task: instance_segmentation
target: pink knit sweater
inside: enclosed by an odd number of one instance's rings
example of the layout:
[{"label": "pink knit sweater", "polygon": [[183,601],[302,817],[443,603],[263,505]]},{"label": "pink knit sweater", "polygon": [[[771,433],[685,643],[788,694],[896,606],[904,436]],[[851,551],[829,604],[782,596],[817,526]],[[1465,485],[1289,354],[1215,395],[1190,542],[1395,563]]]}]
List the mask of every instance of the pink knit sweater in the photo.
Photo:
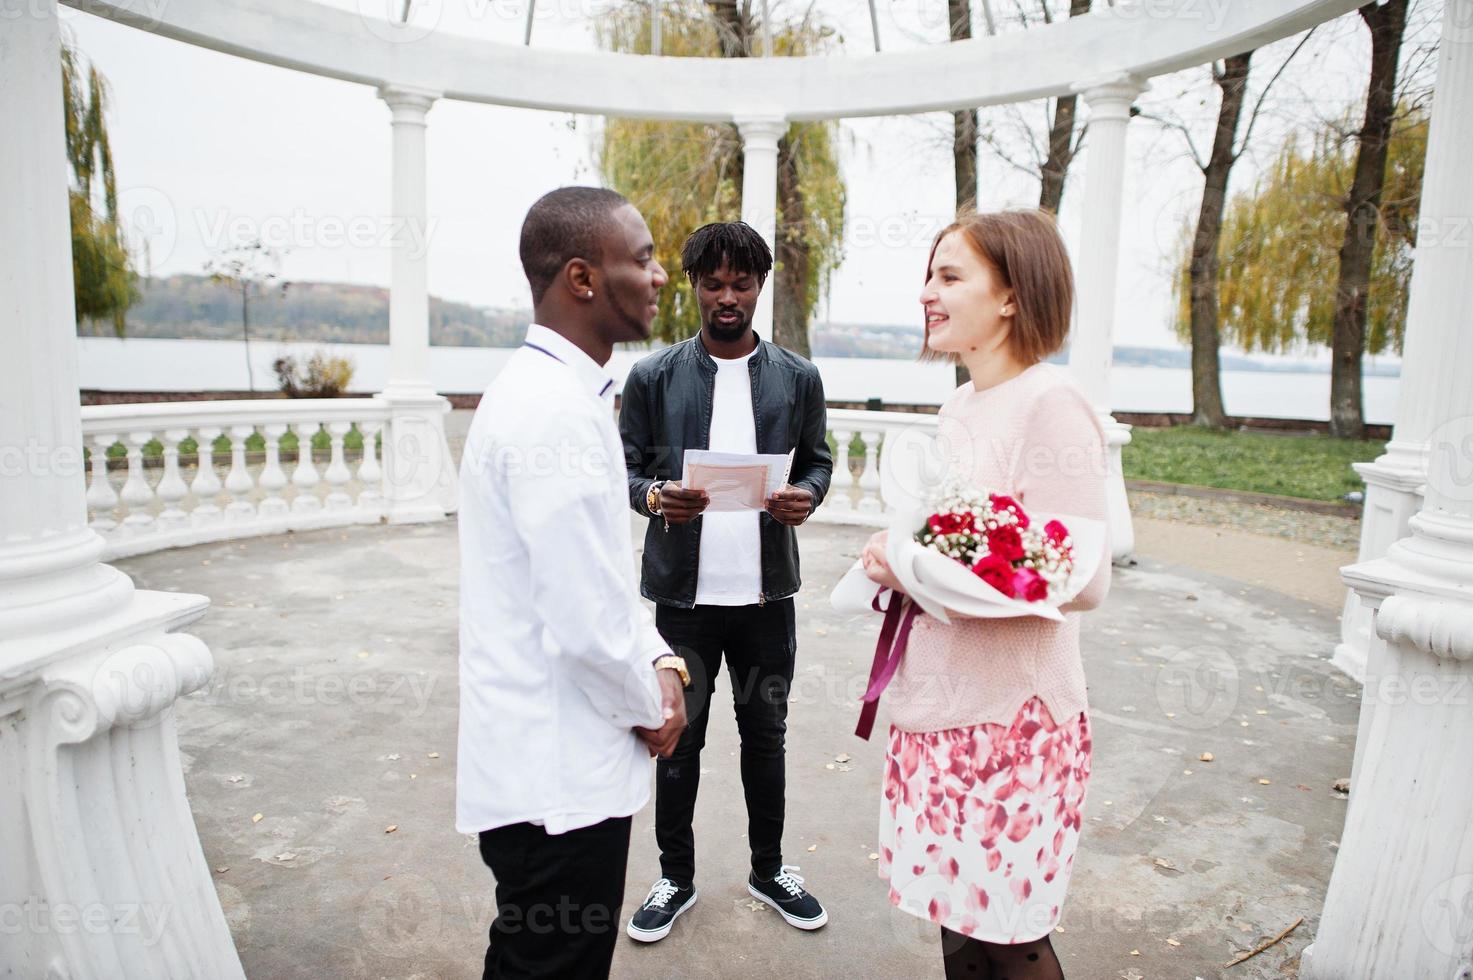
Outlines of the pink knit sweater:
[{"label": "pink knit sweater", "polygon": [[[1095,577],[1066,609],[1063,623],[1032,617],[985,619],[952,617],[950,626],[924,613],[916,619],[903,661],[884,697],[895,727],[914,732],[936,731],[990,722],[1007,726],[1027,699],[1038,694],[1059,725],[1086,709],[1086,687],[1079,646],[1080,612],[1100,605],[1109,587],[1110,564],[1107,546]],[[1013,495],[1028,511],[1106,520],[1106,455],[1103,430],[1089,402],[1063,369],[1041,362],[1009,380],[977,393],[971,383],[959,387],[939,410],[940,445],[970,487]]]}]

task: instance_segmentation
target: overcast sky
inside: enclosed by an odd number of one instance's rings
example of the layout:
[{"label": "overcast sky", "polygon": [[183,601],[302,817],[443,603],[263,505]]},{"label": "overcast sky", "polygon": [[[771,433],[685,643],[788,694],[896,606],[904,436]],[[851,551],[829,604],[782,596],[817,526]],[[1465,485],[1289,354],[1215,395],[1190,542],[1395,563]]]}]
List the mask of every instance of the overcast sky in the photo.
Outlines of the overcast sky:
[{"label": "overcast sky", "polygon": [[[290,247],[282,269],[286,278],[388,285],[389,111],[368,86],[320,78],[174,42],[63,7],[63,23],[113,86],[110,130],[124,217],[148,232],[153,274],[199,273],[211,254],[234,238],[261,235]],[[599,119],[441,100],[430,111],[428,129],[429,289],[444,298],[492,307],[530,305],[515,251],[521,218],[536,197],[562,184],[598,182],[592,155]],[[953,195],[948,115],[843,120],[840,125],[841,159],[849,197],[845,256],[820,315],[838,323],[918,323],[918,285],[931,235],[950,218]],[[1178,133],[1143,118],[1131,124],[1116,332],[1116,343],[1177,347],[1170,329],[1170,272],[1182,222],[1196,211],[1202,181]],[[1368,48],[1364,30],[1352,16],[1322,27],[1278,81],[1231,187],[1247,188],[1290,130],[1360,109]],[[1141,105],[1151,115],[1172,115],[1194,125],[1199,149],[1208,146],[1217,99],[1204,68],[1154,80]],[[421,8],[437,27],[514,43],[520,40],[525,0],[437,0]],[[882,40],[887,50],[942,41],[946,31],[941,0],[880,3]],[[591,0],[539,0],[534,44],[591,48],[586,16]],[[980,196],[984,207],[1037,204],[1037,181],[984,152]],[[821,0],[816,9],[841,29],[845,51],[862,52],[872,43],[863,2]],[[1076,239],[1088,149],[1071,172],[1061,219],[1071,246]],[[1010,133],[1024,117],[1042,123],[1045,109],[1038,104],[988,112],[983,121]],[[1278,67],[1298,39],[1289,39],[1255,55],[1255,92]],[[1422,0],[1416,42],[1430,41],[1437,0]],[[1003,135],[1015,156],[1025,152],[1020,142]]]}]

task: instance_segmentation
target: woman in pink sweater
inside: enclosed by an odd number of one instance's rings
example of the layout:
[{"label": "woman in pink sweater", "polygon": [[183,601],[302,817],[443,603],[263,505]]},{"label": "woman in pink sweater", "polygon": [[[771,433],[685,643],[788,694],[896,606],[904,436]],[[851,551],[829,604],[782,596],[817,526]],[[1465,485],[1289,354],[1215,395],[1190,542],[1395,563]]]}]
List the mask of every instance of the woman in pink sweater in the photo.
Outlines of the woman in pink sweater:
[{"label": "woman in pink sweater", "polygon": [[[946,978],[1063,978],[1049,938],[1058,922],[1078,840],[1092,751],[1079,638],[1079,612],[1099,605],[1109,586],[1108,554],[1090,584],[1067,606],[1062,623],[1029,616],[1010,619],[917,618],[903,660],[885,696],[891,715],[880,827],[881,873],[895,906],[941,925]],[[921,300],[926,316],[925,359],[948,357],[966,365],[973,379],[950,395],[939,413],[939,442],[952,470],[969,488],[1012,495],[1028,511],[1106,520],[1105,439],[1093,408],[1064,371],[1043,361],[1065,344],[1073,303],[1072,271],[1053,218],[1038,210],[969,215],[942,232],[933,246]],[[869,578],[887,589],[899,586],[886,561],[883,531],[867,544],[862,559]]]}]

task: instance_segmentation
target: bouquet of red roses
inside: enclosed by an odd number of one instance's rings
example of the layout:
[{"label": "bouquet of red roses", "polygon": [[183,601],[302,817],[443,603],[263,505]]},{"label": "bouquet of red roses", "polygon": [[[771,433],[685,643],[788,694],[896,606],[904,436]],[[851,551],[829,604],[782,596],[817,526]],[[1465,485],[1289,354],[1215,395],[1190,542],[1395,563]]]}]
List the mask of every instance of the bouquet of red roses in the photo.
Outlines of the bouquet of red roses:
[{"label": "bouquet of red roses", "polygon": [[[1093,576],[1105,553],[1106,527],[1102,521],[1073,516],[1029,512],[1014,498],[997,491],[965,488],[952,483],[928,502],[909,512],[897,514],[887,539],[886,559],[904,591],[918,608],[947,623],[951,614],[975,618],[1037,616],[1056,621],[1063,620],[1059,607],[1076,597]],[[837,611],[856,612],[874,608],[875,589],[857,562],[830,597]]]},{"label": "bouquet of red roses", "polygon": [[1039,527],[1020,504],[1010,496],[992,492],[956,489],[946,494],[913,537],[918,544],[959,563],[1004,596],[1032,602],[1045,601],[1066,589],[1075,564],[1073,540],[1067,526],[1056,518]]}]

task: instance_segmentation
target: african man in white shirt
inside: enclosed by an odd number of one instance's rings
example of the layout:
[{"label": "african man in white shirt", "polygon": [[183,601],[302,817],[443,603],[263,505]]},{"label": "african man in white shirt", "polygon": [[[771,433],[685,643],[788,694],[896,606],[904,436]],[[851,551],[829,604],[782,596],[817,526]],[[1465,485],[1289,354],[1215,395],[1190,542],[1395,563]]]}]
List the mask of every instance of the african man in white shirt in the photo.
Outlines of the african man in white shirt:
[{"label": "african man in white shirt", "polygon": [[484,393],[468,434],[460,481],[460,722],[457,769],[457,830],[478,835],[482,858],[495,875],[497,908],[483,968],[485,978],[607,978],[617,937],[633,814],[648,802],[651,756],[670,754],[686,724],[683,688],[689,678],[683,660],[672,655],[636,592],[623,450],[613,417],[614,382],[605,369],[615,343],[648,339],[666,274],[654,256],[651,235],[639,211],[613,191],[571,186],[551,192],[532,205],[521,230],[520,255],[532,291],[535,319],[524,343]]}]

